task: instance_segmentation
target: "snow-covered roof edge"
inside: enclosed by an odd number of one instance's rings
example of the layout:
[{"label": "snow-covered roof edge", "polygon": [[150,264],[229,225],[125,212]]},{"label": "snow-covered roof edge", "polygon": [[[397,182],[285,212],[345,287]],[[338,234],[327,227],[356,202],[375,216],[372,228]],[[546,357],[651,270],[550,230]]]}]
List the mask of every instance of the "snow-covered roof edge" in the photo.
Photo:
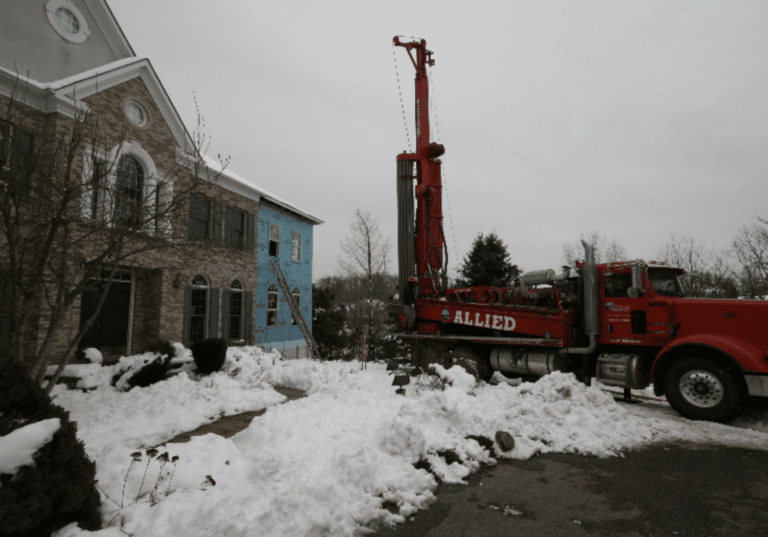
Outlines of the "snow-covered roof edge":
[{"label": "snow-covered roof edge", "polygon": [[99,66],[70,76],[65,78],[45,83],[39,82],[33,79],[24,79],[29,83],[35,85],[41,89],[45,89],[58,90],[77,83],[83,81],[90,79],[99,75],[106,74],[110,72],[135,63],[139,63],[145,61],[149,61],[145,58],[133,57],[129,57]]},{"label": "snow-covered roof edge", "polygon": [[223,178],[222,185],[229,189],[242,194],[241,190],[233,187],[228,184],[231,180],[240,186],[253,191],[260,199],[264,199],[268,201],[300,216],[308,220],[314,225],[322,224],[325,222],[310,214],[281,198],[256,185],[252,182],[244,178],[229,168],[224,168],[219,161],[205,154],[203,157],[206,167],[212,172]]}]

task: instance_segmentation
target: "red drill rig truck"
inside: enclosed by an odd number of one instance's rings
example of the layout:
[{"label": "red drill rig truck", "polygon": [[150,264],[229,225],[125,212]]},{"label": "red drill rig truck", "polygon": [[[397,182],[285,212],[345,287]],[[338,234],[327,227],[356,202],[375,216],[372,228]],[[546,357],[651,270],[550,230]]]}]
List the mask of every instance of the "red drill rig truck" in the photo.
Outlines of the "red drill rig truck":
[{"label": "red drill rig truck", "polygon": [[679,280],[684,270],[641,260],[596,265],[592,247],[584,243],[586,259],[570,271],[543,270],[522,274],[519,285],[512,288],[487,287],[447,288],[447,258],[442,223],[441,160],[445,146],[430,141],[429,104],[427,67],[435,64],[424,40],[403,42],[395,36],[394,45],[405,48],[415,68],[415,111],[416,151],[397,155],[399,297],[415,294],[405,292],[410,278],[419,280],[414,304],[415,316],[414,327],[398,336],[413,343],[414,361],[422,367],[449,354],[470,365],[481,378],[489,379],[496,370],[509,377],[538,377],[555,371],[572,372],[588,384],[593,377],[603,384],[623,388],[627,396],[630,389],[644,389],[652,382],[656,396],[665,395],[674,409],[687,418],[726,421],[734,418],[746,401],[768,402],[768,303],[761,301],[685,298]]}]

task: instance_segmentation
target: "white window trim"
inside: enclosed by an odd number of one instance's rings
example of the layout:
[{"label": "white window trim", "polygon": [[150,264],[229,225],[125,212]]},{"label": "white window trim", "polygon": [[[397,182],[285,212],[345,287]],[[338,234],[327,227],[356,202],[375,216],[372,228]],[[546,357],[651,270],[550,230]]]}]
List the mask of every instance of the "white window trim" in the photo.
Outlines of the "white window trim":
[{"label": "white window trim", "polygon": [[[234,279],[229,290],[230,292],[230,312],[228,313],[230,316],[230,326],[231,324],[231,303],[233,293],[239,293],[241,298],[241,310],[239,324],[239,329],[240,337],[237,341],[244,341],[245,327],[245,287],[241,279]],[[235,282],[239,282],[240,286],[239,288],[234,287]],[[222,337],[229,339],[229,334],[222,334]]]},{"label": "white window trim", "polygon": [[[206,294],[205,301],[205,319],[203,325],[203,340],[209,337],[209,319],[211,312],[210,279],[203,274],[197,273],[192,279],[190,286],[192,290],[205,290]],[[192,310],[191,312],[192,305],[190,299],[189,324],[189,335],[191,338],[191,324]],[[205,279],[205,284],[195,284],[194,282],[198,275]]]},{"label": "white window trim", "polygon": [[[108,161],[111,166],[110,172],[107,177],[106,186],[109,192],[114,193],[116,186],[117,170],[120,159],[127,155],[136,158],[144,168],[145,175],[144,180],[142,202],[143,206],[155,210],[157,206],[157,182],[158,172],[152,157],[136,142],[123,142],[112,149],[109,154]],[[145,232],[152,233],[156,232],[155,219],[148,219],[143,228]],[[111,195],[109,200],[110,206],[105,208],[110,218],[114,215],[114,206],[115,196]],[[169,187],[172,193],[173,181],[169,180],[160,185],[161,190],[170,183]],[[166,225],[170,231],[170,220]]]},{"label": "white window trim", "polygon": [[[297,262],[301,262],[302,244],[302,240],[301,233],[293,231],[292,240],[292,261]],[[296,238],[298,235],[298,245],[296,242]]]},{"label": "white window trim", "polygon": [[[268,286],[267,293],[267,309],[266,328],[277,327],[279,324],[279,289],[276,284],[272,284]],[[276,296],[276,305],[274,309],[270,309],[269,304],[269,295],[274,291],[270,291],[270,288],[274,286],[276,290],[274,292]],[[275,311],[275,324],[271,325],[269,323],[269,312]]]},{"label": "white window trim", "polygon": [[[66,40],[73,43],[83,43],[90,35],[90,31],[85,17],[79,9],[74,4],[71,0],[49,0],[45,7],[47,17],[50,24],[57,33]],[[56,17],[56,11],[60,8],[65,8],[72,12],[77,19],[79,26],[78,32],[71,34],[61,28]]]},{"label": "white window trim", "polygon": [[[122,109],[127,121],[134,127],[144,130],[150,126],[151,119],[146,106],[139,100],[133,97],[127,97],[122,103]],[[138,124],[131,121],[128,111],[128,108],[130,104],[137,106],[141,111],[144,117],[144,121]]]}]

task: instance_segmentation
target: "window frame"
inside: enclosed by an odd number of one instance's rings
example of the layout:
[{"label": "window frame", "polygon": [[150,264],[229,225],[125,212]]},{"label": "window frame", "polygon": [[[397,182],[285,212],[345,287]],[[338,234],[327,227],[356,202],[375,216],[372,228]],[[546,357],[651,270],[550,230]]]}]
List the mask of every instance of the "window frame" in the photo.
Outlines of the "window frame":
[{"label": "window frame", "polygon": [[[244,286],[241,280],[235,279],[232,283],[229,290],[229,310],[227,313],[229,320],[228,334],[221,334],[231,341],[240,341],[245,339],[244,334],[245,304],[245,291]],[[233,312],[235,301],[236,296],[239,302],[239,314],[235,315]],[[237,336],[233,338],[232,332],[235,325],[237,328]],[[237,319],[237,322],[233,322],[233,319]]]},{"label": "window frame", "polygon": [[[279,292],[277,284],[272,284],[268,287],[267,294],[266,323],[267,328],[278,326],[279,300]],[[272,297],[274,297],[274,307],[272,307]],[[269,322],[272,318],[273,322]]]},{"label": "window frame", "polygon": [[[88,24],[87,20],[83,14],[71,0],[49,0],[45,7],[47,17],[49,22],[56,33],[69,42],[77,44],[82,43],[87,40],[91,33]],[[60,22],[57,14],[60,9],[64,9],[70,12],[78,24],[78,30],[75,32],[69,32]]]},{"label": "window frame", "polygon": [[[198,274],[193,277],[191,285],[192,291],[190,298],[189,325],[189,342],[192,343],[206,339],[208,335],[208,317],[210,310],[210,281],[203,274]],[[195,292],[199,298],[201,291],[204,298],[203,313],[194,313],[194,308]],[[193,319],[202,319],[202,331],[201,336],[198,340],[193,337]]]},{"label": "window frame", "polygon": [[[191,229],[188,232],[188,237],[192,240],[211,240],[213,233],[213,204],[211,199],[199,194],[190,194],[190,211],[188,223]],[[192,203],[199,202],[201,207],[204,203],[206,215],[204,220],[195,217],[191,207]],[[193,219],[197,221],[202,221],[203,236],[199,236],[195,233],[193,233],[192,229],[198,230],[196,228],[192,228],[191,223]]]},{"label": "window frame", "polygon": [[[293,298],[299,312],[301,311],[301,289],[297,286],[291,290],[292,299]],[[291,317],[291,325],[295,326],[298,324],[292,312]]]},{"label": "window frame", "polygon": [[[114,218],[115,222],[133,229],[140,229],[145,225],[144,205],[146,201],[145,196],[145,190],[147,183],[147,171],[141,159],[130,153],[120,155],[115,172],[115,201]],[[121,184],[121,178],[131,180],[123,171],[124,162],[135,162],[135,175],[136,184]],[[121,213],[127,205],[131,213],[124,216]]]},{"label": "window frame", "polygon": [[[80,23],[76,14],[67,7],[61,6],[56,9],[54,13],[58,26],[71,35],[77,34],[80,30]],[[64,13],[68,20],[64,22],[64,18],[60,15]]]},{"label": "window frame", "polygon": [[[268,256],[273,257],[280,258],[280,226],[276,224],[270,223],[270,229],[268,245]],[[273,254],[273,244],[275,245]],[[276,233],[273,232],[276,230]]]},{"label": "window frame", "polygon": [[[17,202],[27,201],[28,194],[31,189],[32,173],[34,166],[34,158],[36,139],[36,134],[21,128],[11,122],[0,120],[0,127],[6,129],[8,133],[4,140],[0,139],[0,171],[4,172],[5,177],[9,183],[14,185],[17,190]],[[24,147],[20,141],[20,137],[25,137],[29,142]],[[17,159],[24,159],[23,163]]]},{"label": "window frame", "polygon": [[[228,213],[229,225],[227,230],[228,232],[226,239],[227,245],[231,248],[239,250],[245,250],[247,241],[247,215],[246,211],[240,209],[232,206],[228,206],[227,211]],[[238,230],[235,225],[238,221],[241,226]],[[236,231],[240,231],[239,232],[239,236],[235,236]]]},{"label": "window frame", "polygon": [[301,242],[301,233],[294,230],[292,240],[292,261],[297,262],[301,262],[301,255],[302,251]]}]

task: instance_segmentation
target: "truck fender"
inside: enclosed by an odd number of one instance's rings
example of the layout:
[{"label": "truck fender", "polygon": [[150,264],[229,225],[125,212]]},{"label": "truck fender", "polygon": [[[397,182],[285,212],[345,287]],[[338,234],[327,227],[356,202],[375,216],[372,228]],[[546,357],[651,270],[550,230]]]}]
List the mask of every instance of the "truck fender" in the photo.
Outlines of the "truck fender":
[{"label": "truck fender", "polygon": [[662,349],[654,360],[651,371],[650,378],[654,385],[654,392],[658,395],[662,395],[663,391],[662,382],[663,373],[668,367],[675,355],[684,351],[686,347],[705,347],[713,350],[724,356],[726,361],[734,368],[742,372],[747,371],[768,374],[768,351],[763,351],[751,344],[740,339],[714,334],[699,334],[677,339]]}]

